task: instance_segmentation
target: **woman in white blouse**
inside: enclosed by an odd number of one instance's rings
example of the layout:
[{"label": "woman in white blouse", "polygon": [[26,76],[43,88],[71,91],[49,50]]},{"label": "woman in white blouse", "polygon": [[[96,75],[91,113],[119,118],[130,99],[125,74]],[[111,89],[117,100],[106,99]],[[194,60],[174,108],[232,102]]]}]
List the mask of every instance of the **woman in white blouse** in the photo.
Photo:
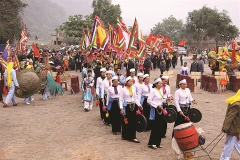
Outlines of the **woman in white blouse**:
[{"label": "woman in white blouse", "polygon": [[160,90],[162,86],[162,82],[161,78],[158,78],[154,80],[153,91],[152,89],[151,93],[148,98],[147,101],[151,106],[150,116],[151,124],[151,133],[150,138],[148,143],[149,147],[154,148],[152,149],[162,148],[161,143],[161,138],[164,138],[165,135],[164,126],[165,128],[164,123],[165,122],[163,114],[163,104],[162,99],[163,101],[163,95]]},{"label": "woman in white blouse", "polygon": [[141,86],[141,90],[137,92],[139,93],[137,94],[141,94],[141,100],[140,102],[143,107],[144,115],[146,118],[148,122],[147,124],[147,128],[146,131],[150,130],[151,129],[150,124],[149,118],[150,112],[150,108],[151,108],[149,104],[147,103],[147,99],[151,92],[152,88],[152,84],[150,82],[150,78],[148,74],[146,74],[143,76],[143,80],[144,82]]},{"label": "woman in white blouse", "polygon": [[178,113],[177,117],[177,121],[176,119],[174,127],[184,123],[188,123],[189,122],[186,118],[188,111],[190,107],[191,102],[192,103],[196,104],[196,102],[193,98],[191,94],[191,92],[189,88],[187,88],[187,81],[184,79],[179,82],[179,84],[180,88],[175,92],[174,99],[174,103]]},{"label": "woman in white blouse", "polygon": [[100,102],[99,106],[100,110],[100,112],[101,120],[104,121],[104,116],[105,118],[104,114],[105,114],[102,108],[104,105],[104,94],[101,93],[105,91],[102,90],[103,86],[103,82],[106,77],[106,70],[107,69],[104,68],[100,69],[101,75],[102,76],[97,78],[96,87],[96,94]]},{"label": "woman in white blouse", "polygon": [[143,75],[144,77],[143,73],[139,72],[141,73],[138,73],[137,77],[138,75],[138,83],[135,84],[136,90],[137,96],[138,94],[139,101],[141,101],[141,91],[142,93],[141,89],[142,91],[141,87],[143,83]]},{"label": "woman in white blouse", "polygon": [[[103,98],[102,101],[104,103],[104,107],[106,103],[107,92],[109,87],[112,86],[112,72],[113,71],[109,70],[105,73],[107,73],[107,77],[104,79],[101,88],[102,86],[101,91],[102,91],[100,97]],[[106,118],[106,113],[104,113],[104,124],[109,125],[111,124],[111,122],[109,118],[107,116]],[[104,112],[106,112],[105,110]]]},{"label": "woman in white blouse", "polygon": [[132,78],[127,76],[125,84],[126,87],[123,88],[122,93],[123,105],[119,107],[121,107],[121,113],[126,119],[127,117],[127,121],[123,122],[122,127],[122,139],[132,141],[130,142],[141,143],[137,140],[136,135],[136,112],[138,109],[142,110],[142,107],[137,96],[135,87],[133,87]]},{"label": "woman in white blouse", "polygon": [[120,106],[122,106],[122,88],[119,84],[118,86],[118,76],[114,76],[112,79],[112,86],[109,87],[107,93],[107,100],[106,105],[109,112],[110,116],[109,116],[112,127],[112,133],[115,135],[117,135],[117,132],[121,132],[121,121]]}]

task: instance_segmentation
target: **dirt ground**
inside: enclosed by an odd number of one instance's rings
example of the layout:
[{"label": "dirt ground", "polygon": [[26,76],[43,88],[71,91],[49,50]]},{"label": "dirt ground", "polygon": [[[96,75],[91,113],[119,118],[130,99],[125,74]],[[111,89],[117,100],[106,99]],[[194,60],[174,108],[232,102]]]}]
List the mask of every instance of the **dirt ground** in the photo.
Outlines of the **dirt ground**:
[{"label": "dirt ground", "polygon": [[[68,90],[63,96],[58,96],[53,98],[48,101],[43,101],[41,95],[34,95],[35,101],[30,105],[23,105],[23,99],[18,99],[18,106],[14,107],[4,108],[0,107],[0,160],[73,160],[77,159],[82,160],[139,160],[155,159],[170,160],[176,159],[175,153],[171,146],[171,135],[173,128],[173,124],[168,124],[167,138],[162,140],[164,148],[155,150],[149,149],[147,145],[150,133],[151,132],[137,133],[137,137],[142,143],[137,144],[122,140],[120,135],[114,136],[111,132],[111,127],[105,126],[100,120],[99,111],[99,107],[94,107],[91,112],[84,112],[81,100],[81,92],[72,96]],[[235,93],[228,91],[220,94],[207,92],[199,89],[199,85],[197,91],[191,95],[197,100],[198,104],[197,108],[202,112],[203,116],[202,121],[194,125],[200,127],[205,131],[204,134],[207,140],[205,147],[220,133],[227,106],[224,101]],[[219,159],[224,145],[225,136],[211,153],[212,160]],[[159,70],[151,71],[151,81],[159,76]],[[175,85],[175,77],[171,79],[172,94],[176,90]],[[231,158],[235,160],[240,159],[235,149]],[[174,72],[179,73],[181,68],[179,64]],[[211,73],[206,63],[205,69],[208,74]],[[190,58],[185,58],[189,65],[191,61]],[[70,74],[79,75],[81,74],[73,71]],[[204,160],[209,158],[200,158]]]}]

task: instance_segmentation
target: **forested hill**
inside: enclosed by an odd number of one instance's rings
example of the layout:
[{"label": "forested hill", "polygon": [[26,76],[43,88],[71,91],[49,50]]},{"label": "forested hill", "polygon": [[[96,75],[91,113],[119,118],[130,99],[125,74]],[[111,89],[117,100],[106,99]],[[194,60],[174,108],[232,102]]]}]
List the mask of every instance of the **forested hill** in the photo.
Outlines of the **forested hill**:
[{"label": "forested hill", "polygon": [[36,34],[38,36],[40,40],[48,41],[49,38],[52,33],[55,33],[55,28],[67,20],[67,16],[63,8],[59,5],[49,0],[20,0],[23,2],[29,5],[24,9],[23,16],[23,22],[26,23],[28,31],[31,35],[33,37],[29,37],[33,40]]}]

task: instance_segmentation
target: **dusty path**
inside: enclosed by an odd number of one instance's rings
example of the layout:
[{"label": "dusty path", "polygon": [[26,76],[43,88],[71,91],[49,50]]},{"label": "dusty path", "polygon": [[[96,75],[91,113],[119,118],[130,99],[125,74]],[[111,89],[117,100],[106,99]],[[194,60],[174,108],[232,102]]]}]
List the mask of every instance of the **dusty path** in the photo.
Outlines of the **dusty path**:
[{"label": "dusty path", "polygon": [[[135,160],[158,159],[169,160],[176,159],[175,154],[171,147],[171,142],[172,124],[168,128],[167,138],[163,140],[164,149],[152,150],[147,147],[150,132],[138,133],[137,136],[141,143],[136,144],[121,140],[119,135],[115,136],[111,134],[111,128],[103,125],[99,117],[99,109],[95,107],[91,112],[85,113],[81,102],[81,94],[71,95],[69,91],[62,96],[58,96],[47,101],[42,101],[40,95],[34,95],[35,101],[30,105],[24,105],[22,99],[18,99],[19,105],[16,107],[5,108],[0,107],[0,160],[71,160],[75,159],[84,160]],[[235,93],[230,91],[220,94],[211,93],[198,89],[196,93],[193,93],[193,97],[197,100],[199,108],[203,115],[202,121],[195,126],[200,127],[206,132],[204,134],[207,139],[206,145],[220,133],[226,109],[225,99]],[[225,136],[211,154],[213,159],[219,159],[225,139]],[[159,76],[159,70],[151,71],[151,80]],[[171,79],[172,93],[175,91],[175,78]],[[231,159],[240,159],[235,150]],[[181,67],[177,66],[174,73],[178,73]],[[210,72],[206,64],[207,73],[211,73]],[[75,71],[71,73],[77,74]],[[192,61],[186,60],[190,63]],[[206,158],[201,158],[205,160]]]}]

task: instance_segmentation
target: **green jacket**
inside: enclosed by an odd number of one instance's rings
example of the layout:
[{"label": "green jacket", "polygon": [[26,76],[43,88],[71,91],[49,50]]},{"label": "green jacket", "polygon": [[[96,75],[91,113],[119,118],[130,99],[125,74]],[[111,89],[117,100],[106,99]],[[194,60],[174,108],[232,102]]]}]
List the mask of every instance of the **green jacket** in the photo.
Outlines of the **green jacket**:
[{"label": "green jacket", "polygon": [[236,102],[228,106],[222,130],[226,130],[229,135],[235,136],[239,136],[240,134],[240,102]]}]

